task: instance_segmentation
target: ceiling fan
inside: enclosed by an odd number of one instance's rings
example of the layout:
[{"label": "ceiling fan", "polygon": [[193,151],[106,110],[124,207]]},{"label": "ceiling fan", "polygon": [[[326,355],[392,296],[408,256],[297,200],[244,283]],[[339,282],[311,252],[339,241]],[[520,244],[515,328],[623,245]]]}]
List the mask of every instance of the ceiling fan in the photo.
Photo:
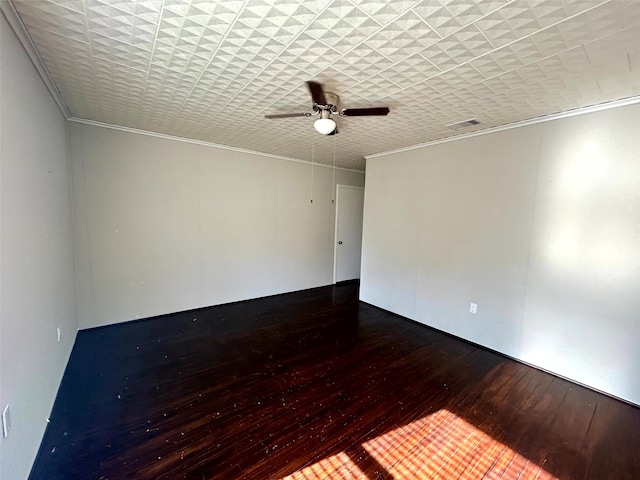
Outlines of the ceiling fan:
[{"label": "ceiling fan", "polygon": [[313,101],[313,112],[290,113],[265,115],[265,118],[276,119],[292,117],[319,115],[321,117],[314,122],[314,128],[320,133],[324,135],[333,135],[338,133],[335,122],[331,117],[332,113],[342,116],[368,116],[373,115],[382,116],[386,116],[390,111],[388,107],[353,108],[351,109],[339,109],[339,96],[334,93],[324,91],[322,84],[307,80],[307,84]]}]

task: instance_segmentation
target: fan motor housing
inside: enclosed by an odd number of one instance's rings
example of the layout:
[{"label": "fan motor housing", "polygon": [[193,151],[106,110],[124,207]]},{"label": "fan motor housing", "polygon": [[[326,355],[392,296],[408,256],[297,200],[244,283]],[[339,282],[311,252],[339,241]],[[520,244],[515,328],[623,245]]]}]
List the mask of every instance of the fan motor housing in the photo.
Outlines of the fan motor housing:
[{"label": "fan motor housing", "polygon": [[333,113],[337,113],[339,110],[339,103],[340,99],[338,95],[332,92],[325,92],[325,97],[327,102],[327,106],[330,106],[330,111]]}]

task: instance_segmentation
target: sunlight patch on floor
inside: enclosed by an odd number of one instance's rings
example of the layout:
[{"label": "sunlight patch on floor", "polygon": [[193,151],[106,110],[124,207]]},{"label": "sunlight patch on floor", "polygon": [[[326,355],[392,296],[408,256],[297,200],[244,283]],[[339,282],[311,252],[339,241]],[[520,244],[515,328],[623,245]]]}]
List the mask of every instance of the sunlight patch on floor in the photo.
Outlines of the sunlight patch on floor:
[{"label": "sunlight patch on floor", "polygon": [[359,479],[370,480],[381,478],[392,478],[398,480],[454,479],[463,480],[481,479],[494,480],[558,480],[544,469],[449,411],[444,409],[361,444],[367,459],[351,457],[343,451],[293,473],[281,480]]},{"label": "sunlight patch on floor", "polygon": [[486,479],[551,480],[555,478],[540,467],[454,414],[446,410],[442,410],[405,426],[389,432],[364,444],[365,450],[395,479]]}]

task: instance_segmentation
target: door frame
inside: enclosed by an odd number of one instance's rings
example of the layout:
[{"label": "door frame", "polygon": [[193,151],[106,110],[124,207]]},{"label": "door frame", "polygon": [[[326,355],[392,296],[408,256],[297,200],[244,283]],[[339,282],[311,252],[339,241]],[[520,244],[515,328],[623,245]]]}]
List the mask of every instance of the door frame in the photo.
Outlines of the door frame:
[{"label": "door frame", "polygon": [[349,189],[360,190],[364,192],[365,188],[351,185],[336,184],[336,191],[335,214],[334,239],[334,251],[333,274],[333,284],[337,284],[337,265],[338,243],[338,229],[339,213],[340,191],[342,189]]}]

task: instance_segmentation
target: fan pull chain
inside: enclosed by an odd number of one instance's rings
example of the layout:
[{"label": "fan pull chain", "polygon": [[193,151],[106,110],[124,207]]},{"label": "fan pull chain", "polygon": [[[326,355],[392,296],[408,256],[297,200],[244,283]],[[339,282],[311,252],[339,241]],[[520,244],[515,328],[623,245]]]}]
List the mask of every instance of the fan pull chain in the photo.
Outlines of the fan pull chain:
[{"label": "fan pull chain", "polygon": [[311,184],[310,199],[310,203],[313,204],[313,197],[314,177],[314,160],[315,140],[315,135],[312,140],[312,145],[311,166]]},{"label": "fan pull chain", "polygon": [[333,158],[332,187],[332,204],[336,203],[335,202],[335,195],[336,187],[335,182],[336,160],[336,149],[337,139],[335,134],[334,136],[334,141]]}]

